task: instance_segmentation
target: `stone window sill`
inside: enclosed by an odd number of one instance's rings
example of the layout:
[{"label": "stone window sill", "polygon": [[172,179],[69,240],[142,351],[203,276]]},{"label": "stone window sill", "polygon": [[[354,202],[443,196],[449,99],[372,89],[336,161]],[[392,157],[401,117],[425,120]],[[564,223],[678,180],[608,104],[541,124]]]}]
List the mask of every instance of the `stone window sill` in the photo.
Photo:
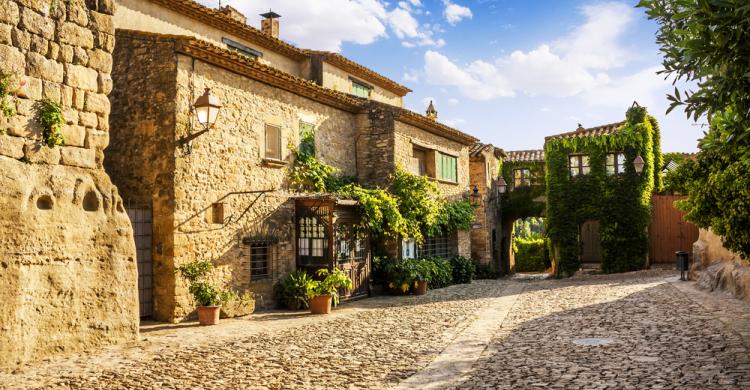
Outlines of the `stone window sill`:
[{"label": "stone window sill", "polygon": [[457,182],[447,180],[439,179],[434,179],[438,182],[442,184],[456,185],[457,186],[460,184]]},{"label": "stone window sill", "polygon": [[268,158],[264,158],[262,161],[263,165],[268,167],[275,168],[280,168],[284,167],[288,165],[288,162],[281,160],[274,159]]}]

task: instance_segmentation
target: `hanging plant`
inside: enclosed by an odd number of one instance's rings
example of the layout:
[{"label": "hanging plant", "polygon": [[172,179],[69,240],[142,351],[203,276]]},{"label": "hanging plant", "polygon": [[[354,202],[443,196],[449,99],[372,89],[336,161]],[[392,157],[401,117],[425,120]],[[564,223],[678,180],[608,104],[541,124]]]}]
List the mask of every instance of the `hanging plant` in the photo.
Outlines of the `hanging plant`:
[{"label": "hanging plant", "polygon": [[65,122],[62,112],[62,106],[58,103],[49,99],[44,99],[38,103],[37,119],[42,127],[42,135],[44,143],[49,147],[60,146],[64,146],[64,139],[62,133],[62,128]]},{"label": "hanging plant", "polygon": [[16,78],[15,74],[11,73],[7,73],[0,71],[0,111],[5,117],[9,118],[16,115],[15,103],[9,101],[9,97],[15,94],[17,88],[15,84]]}]

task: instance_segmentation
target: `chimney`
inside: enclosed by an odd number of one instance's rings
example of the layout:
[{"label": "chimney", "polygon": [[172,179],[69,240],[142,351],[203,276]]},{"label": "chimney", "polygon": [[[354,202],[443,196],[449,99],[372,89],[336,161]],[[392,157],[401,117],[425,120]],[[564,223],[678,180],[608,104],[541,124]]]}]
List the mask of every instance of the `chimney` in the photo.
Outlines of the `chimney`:
[{"label": "chimney", "polygon": [[428,107],[426,111],[426,117],[433,120],[437,120],[438,114],[438,113],[435,108],[432,100],[431,100]]},{"label": "chimney", "polygon": [[230,6],[226,6],[219,8],[219,12],[224,15],[230,18],[243,24],[247,24],[247,19],[245,15],[240,12],[236,9]]},{"label": "chimney", "polygon": [[279,38],[279,32],[280,28],[278,19],[282,16],[269,9],[269,12],[259,15],[263,17],[261,28],[262,32],[274,38]]}]

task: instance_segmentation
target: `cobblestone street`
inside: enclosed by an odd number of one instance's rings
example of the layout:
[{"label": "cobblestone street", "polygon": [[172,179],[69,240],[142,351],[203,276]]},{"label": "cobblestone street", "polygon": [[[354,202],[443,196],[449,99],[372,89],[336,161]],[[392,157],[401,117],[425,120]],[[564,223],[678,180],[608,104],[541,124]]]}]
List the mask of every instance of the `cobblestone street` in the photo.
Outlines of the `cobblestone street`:
[{"label": "cobblestone street", "polygon": [[[676,282],[672,271],[646,271],[621,275],[585,275],[563,280],[514,279],[495,281],[480,281],[433,291],[422,297],[379,297],[345,304],[328,317],[312,316],[302,313],[271,312],[223,322],[219,327],[201,328],[192,324],[144,326],[140,342],[28,365],[15,373],[0,375],[0,388],[78,389],[281,388],[382,388],[394,387],[411,388],[640,388],[750,389],[750,304],[695,290],[692,283]],[[584,345],[599,342],[603,345]]]}]

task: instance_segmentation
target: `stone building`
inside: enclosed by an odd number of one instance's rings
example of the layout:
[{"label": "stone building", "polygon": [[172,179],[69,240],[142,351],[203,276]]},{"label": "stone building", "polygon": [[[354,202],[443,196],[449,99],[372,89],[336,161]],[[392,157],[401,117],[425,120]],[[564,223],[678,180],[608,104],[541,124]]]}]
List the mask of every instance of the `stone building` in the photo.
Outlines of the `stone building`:
[{"label": "stone building", "polygon": [[[99,345],[137,339],[138,330],[136,255],[132,229],[118,192],[103,168],[103,151],[109,141],[109,101],[106,96],[111,90],[112,51],[114,47],[113,5],[111,0],[85,1],[41,1],[5,0],[0,3],[0,73],[9,77],[11,88],[2,99],[16,114],[0,112],[0,259],[0,370],[56,353],[75,351]],[[39,101],[48,99],[61,105],[65,123],[62,129],[64,146],[47,147],[39,115],[42,109]]]},{"label": "stone building", "polygon": [[470,232],[471,242],[471,258],[482,264],[490,266],[497,270],[501,270],[500,257],[500,238],[503,234],[498,222],[498,216],[501,197],[497,181],[499,174],[499,161],[506,155],[503,151],[490,144],[476,143],[470,150],[470,185],[472,192],[476,191],[479,198],[476,202],[476,221]]},{"label": "stone building", "polygon": [[[134,222],[139,255],[141,314],[165,321],[180,321],[194,310],[185,284],[174,274],[177,266],[198,259],[211,260],[216,266],[216,281],[241,293],[253,294],[255,303],[228,308],[227,315],[244,314],[273,304],[273,284],[297,267],[306,269],[337,264],[349,269],[356,285],[352,294],[366,294],[369,280],[368,232],[359,230],[357,204],[330,196],[299,193],[290,188],[289,173],[301,132],[314,130],[316,157],[345,175],[357,176],[364,185],[386,185],[389,174],[399,165],[407,167],[420,160],[425,174],[435,178],[444,197],[455,199],[464,196],[470,184],[469,149],[477,139],[402,107],[402,99],[409,89],[338,54],[299,49],[278,39],[279,15],[271,12],[263,15],[262,31],[247,25],[245,17],[229,6],[215,11],[188,0],[121,0],[114,19],[117,28],[112,92],[111,141],[104,164],[117,185]],[[201,130],[191,106],[207,87],[224,104],[214,127],[208,131]],[[470,256],[469,232],[460,232],[454,236],[430,238],[434,246],[425,248]]]}]

